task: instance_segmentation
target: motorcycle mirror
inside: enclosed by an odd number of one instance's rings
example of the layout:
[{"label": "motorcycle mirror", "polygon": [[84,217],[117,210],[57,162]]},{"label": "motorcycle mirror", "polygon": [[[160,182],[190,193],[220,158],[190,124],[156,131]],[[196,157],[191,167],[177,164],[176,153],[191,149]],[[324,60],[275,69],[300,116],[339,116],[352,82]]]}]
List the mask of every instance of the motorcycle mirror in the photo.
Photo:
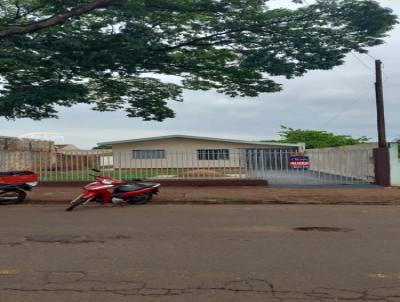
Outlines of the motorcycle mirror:
[{"label": "motorcycle mirror", "polygon": [[136,178],[138,179],[133,179],[130,181],[136,181],[139,182],[143,180],[138,178]]},{"label": "motorcycle mirror", "polygon": [[101,171],[95,168],[92,168],[94,169],[90,169],[95,172],[100,173]]}]

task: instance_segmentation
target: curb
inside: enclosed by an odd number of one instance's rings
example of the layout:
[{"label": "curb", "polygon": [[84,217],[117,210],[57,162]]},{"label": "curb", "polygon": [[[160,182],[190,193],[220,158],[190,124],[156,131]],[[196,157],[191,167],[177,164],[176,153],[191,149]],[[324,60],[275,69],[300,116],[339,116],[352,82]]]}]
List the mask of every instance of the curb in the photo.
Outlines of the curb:
[{"label": "curb", "polygon": [[[298,201],[300,202],[292,201],[270,200],[236,200],[232,199],[218,200],[210,199],[208,200],[173,200],[167,201],[161,200],[157,201],[157,200],[151,202],[147,205],[340,205],[347,206],[351,205],[366,206],[370,205],[373,206],[381,205],[382,206],[394,206],[400,205],[400,201],[374,201],[354,202],[348,201],[344,202],[336,201]],[[46,201],[31,200],[27,199],[23,204],[30,205],[65,205],[69,204],[70,200],[44,200]]]}]

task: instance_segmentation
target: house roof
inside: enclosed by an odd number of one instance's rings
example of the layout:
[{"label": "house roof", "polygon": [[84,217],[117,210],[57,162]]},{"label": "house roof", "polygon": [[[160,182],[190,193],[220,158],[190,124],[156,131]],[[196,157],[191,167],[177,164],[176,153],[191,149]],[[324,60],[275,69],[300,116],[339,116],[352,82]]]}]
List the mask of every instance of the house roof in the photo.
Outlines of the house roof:
[{"label": "house roof", "polygon": [[56,144],[55,147],[59,150],[68,150],[75,151],[82,150],[76,146],[72,144]]},{"label": "house roof", "polygon": [[142,142],[149,141],[166,139],[181,138],[185,139],[204,140],[212,141],[227,142],[234,143],[251,144],[258,145],[275,146],[296,147],[300,147],[305,145],[302,143],[295,144],[279,143],[272,142],[250,141],[243,140],[227,139],[208,137],[193,136],[185,135],[166,135],[168,136],[163,136],[143,138],[124,140],[117,141],[101,142],[96,144],[100,146],[105,145],[112,145],[129,143],[136,142]]}]

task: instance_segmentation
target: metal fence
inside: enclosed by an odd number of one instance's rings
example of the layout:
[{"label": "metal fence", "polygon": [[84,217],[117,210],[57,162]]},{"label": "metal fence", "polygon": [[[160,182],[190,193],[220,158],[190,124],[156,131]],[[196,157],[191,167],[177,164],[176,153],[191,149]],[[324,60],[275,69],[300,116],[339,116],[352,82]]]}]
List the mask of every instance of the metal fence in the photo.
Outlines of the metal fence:
[{"label": "metal fence", "polygon": [[291,151],[283,150],[251,150],[246,152],[246,169],[249,176],[268,180],[268,183],[278,185],[283,184],[306,185],[367,184],[375,183],[374,164],[374,159],[372,150],[361,149],[363,150],[307,150],[303,156],[307,158],[308,166],[294,168],[290,163],[295,153]]},{"label": "metal fence", "polygon": [[267,149],[235,149],[228,152],[219,153],[214,151],[205,155],[204,150],[182,151],[153,152],[151,156],[138,155],[134,153],[120,153],[107,150],[74,151],[58,153],[44,152],[0,152],[0,171],[9,170],[31,170],[39,174],[41,181],[84,181],[93,179],[91,169],[95,168],[101,170],[103,175],[127,180],[138,179],[187,179],[210,178],[243,178],[264,179],[273,184],[339,184],[370,183],[374,182],[373,157],[371,150],[348,150],[339,152],[331,151],[310,150],[303,154],[309,158],[309,167],[295,168],[290,166],[291,157],[295,154],[293,150]]},{"label": "metal fence", "polygon": [[228,158],[213,160],[209,159],[205,160],[199,160],[197,151],[184,152],[174,151],[169,151],[165,153],[165,158],[143,158],[142,156],[135,158],[132,153],[122,153],[107,151],[76,151],[58,153],[38,152],[4,152],[0,153],[0,171],[13,170],[31,170],[39,174],[41,181],[74,181],[89,180],[93,179],[91,168],[102,170],[102,175],[109,177],[114,177],[127,180],[136,179],[160,178],[167,179],[228,178],[246,178],[250,177],[242,163],[241,154],[242,153],[231,151]]}]

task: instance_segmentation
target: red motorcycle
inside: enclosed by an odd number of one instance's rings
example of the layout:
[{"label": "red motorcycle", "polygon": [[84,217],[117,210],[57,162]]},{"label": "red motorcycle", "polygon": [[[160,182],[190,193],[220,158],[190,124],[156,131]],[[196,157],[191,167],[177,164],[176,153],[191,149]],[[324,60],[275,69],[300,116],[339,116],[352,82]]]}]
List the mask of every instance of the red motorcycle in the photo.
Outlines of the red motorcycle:
[{"label": "red motorcycle", "polygon": [[13,204],[21,203],[25,200],[26,196],[26,191],[29,191],[38,184],[38,175],[33,172],[29,171],[9,171],[7,172],[0,172],[0,205]]},{"label": "red motorcycle", "polygon": [[[69,211],[73,210],[77,206],[93,202],[103,205],[108,203],[119,204],[121,205],[125,203],[130,204],[143,204],[147,203],[152,199],[153,195],[158,194],[160,184],[158,183],[137,182],[133,183],[128,183],[122,180],[111,178],[95,175],[90,175],[95,177],[96,181],[85,186],[84,188],[84,192],[71,202],[71,205],[65,210]],[[96,169],[91,169],[94,171],[99,173],[100,171]]]}]

